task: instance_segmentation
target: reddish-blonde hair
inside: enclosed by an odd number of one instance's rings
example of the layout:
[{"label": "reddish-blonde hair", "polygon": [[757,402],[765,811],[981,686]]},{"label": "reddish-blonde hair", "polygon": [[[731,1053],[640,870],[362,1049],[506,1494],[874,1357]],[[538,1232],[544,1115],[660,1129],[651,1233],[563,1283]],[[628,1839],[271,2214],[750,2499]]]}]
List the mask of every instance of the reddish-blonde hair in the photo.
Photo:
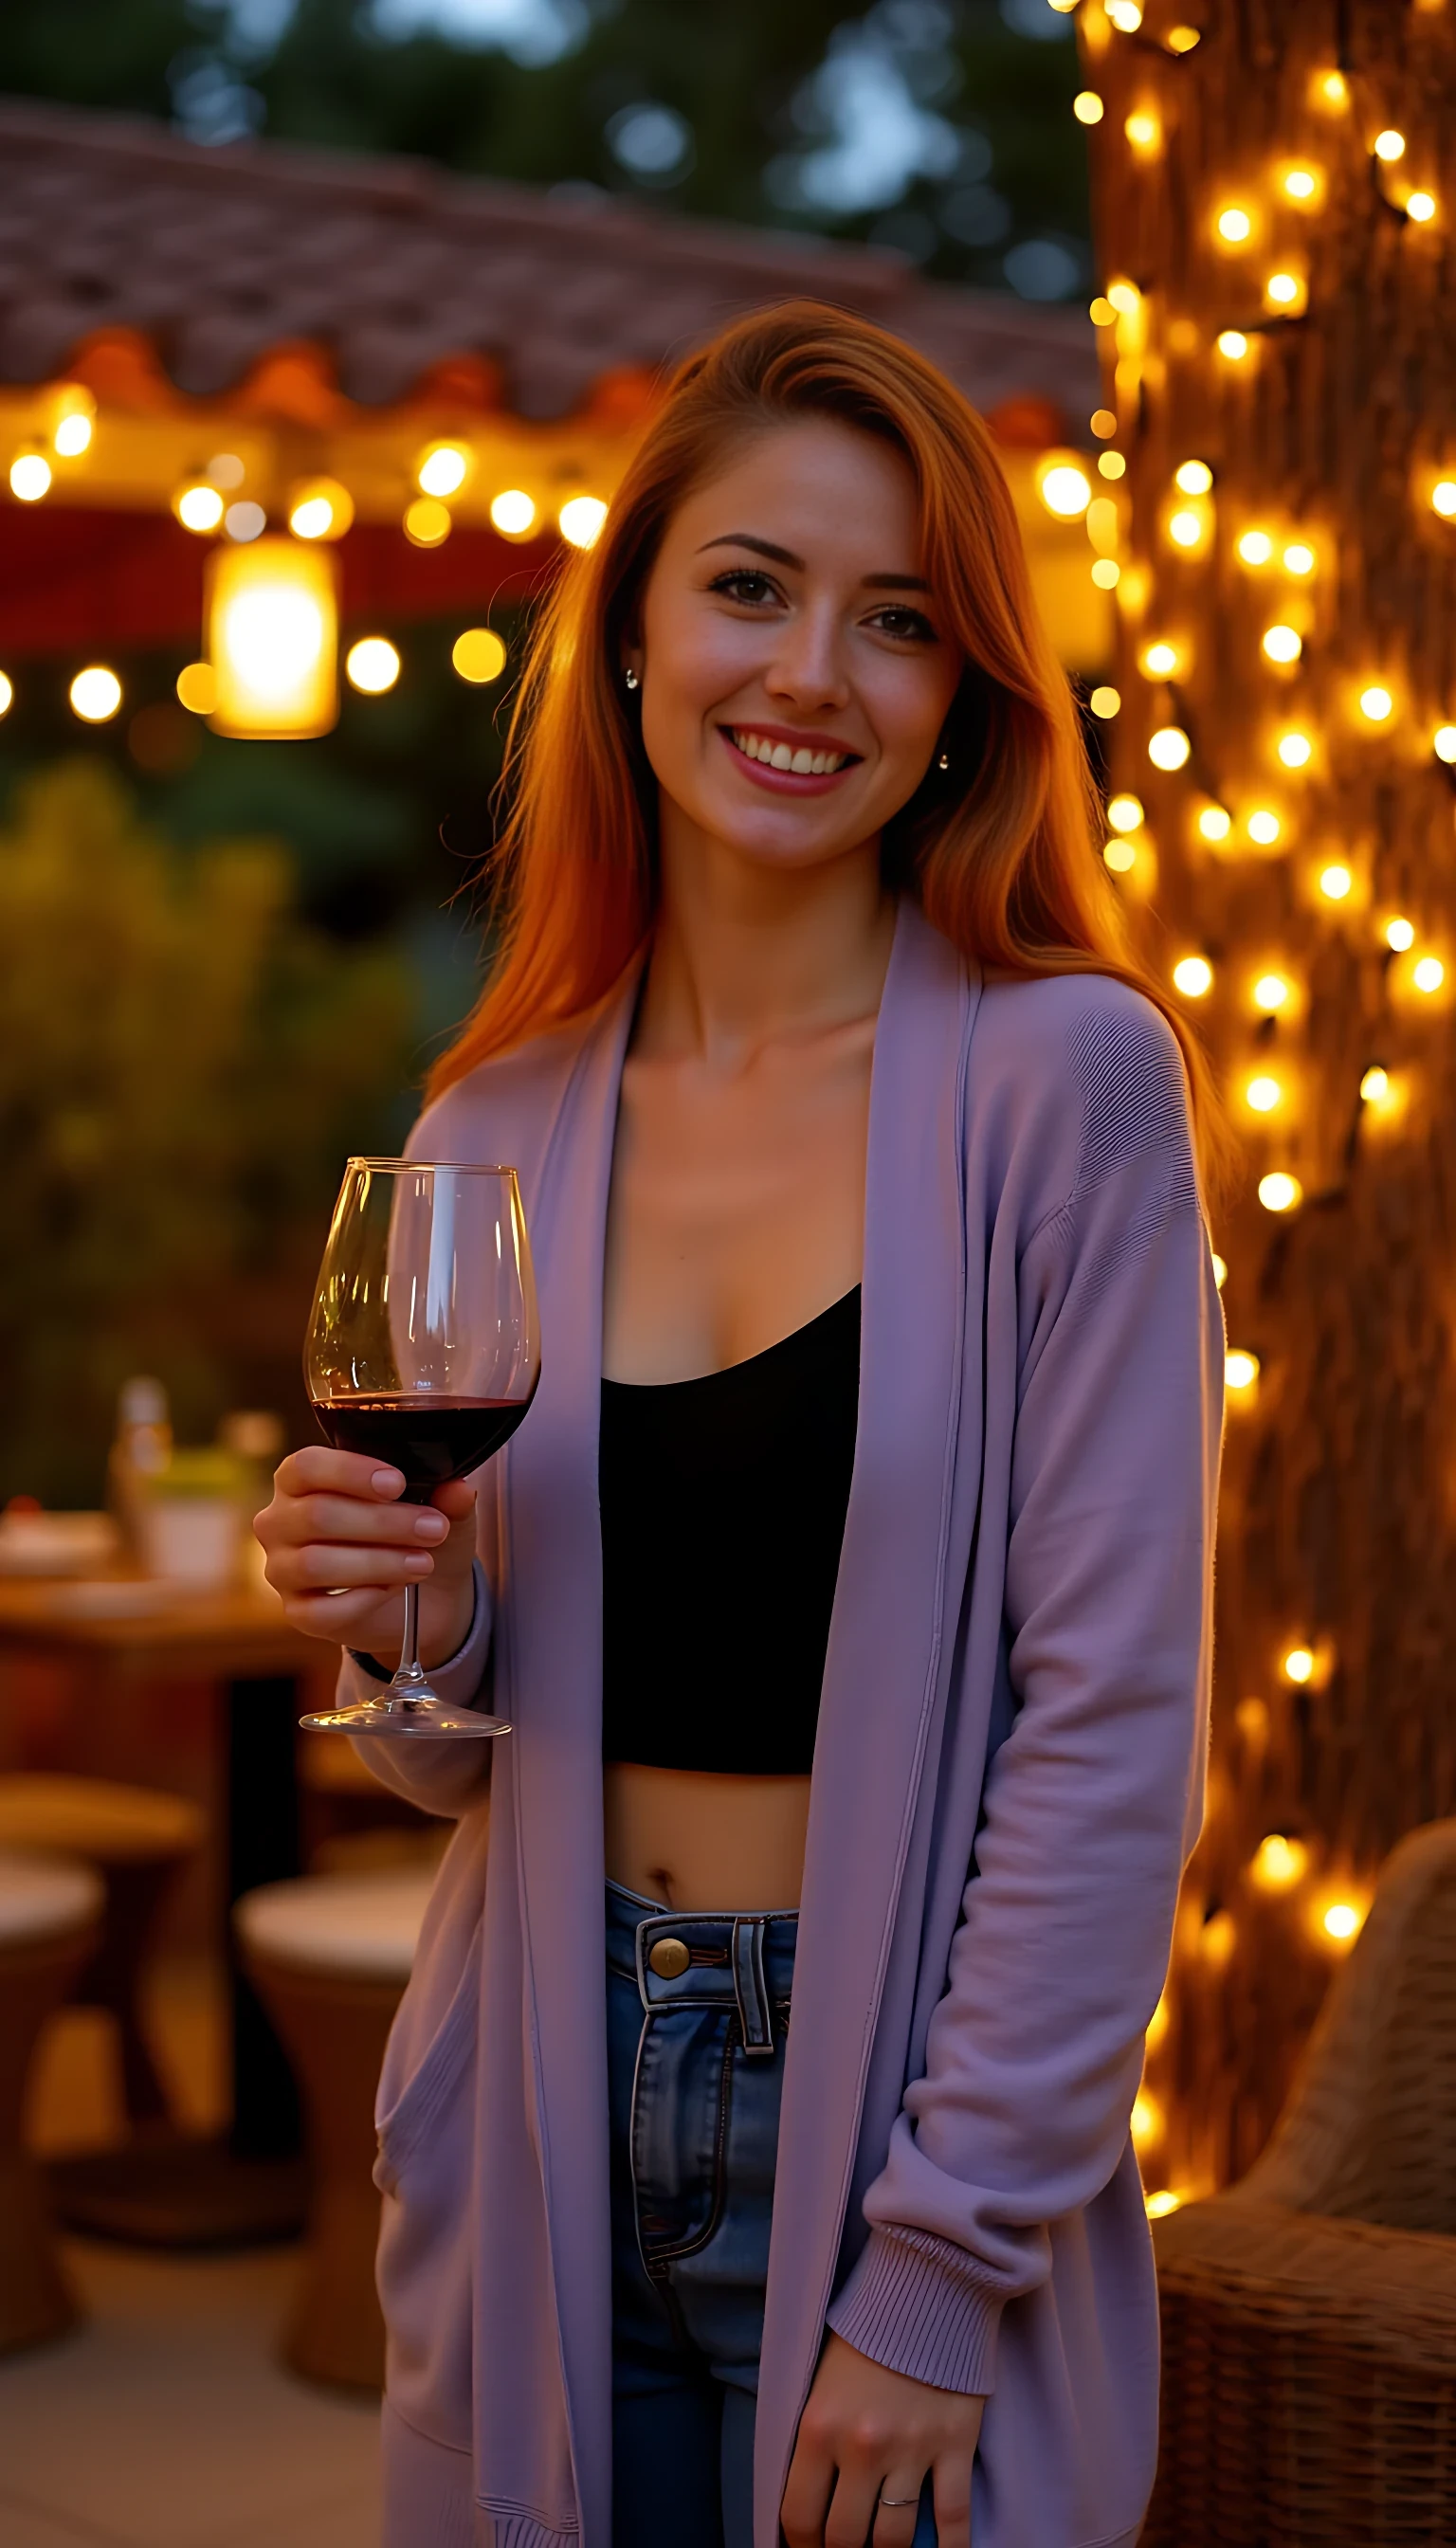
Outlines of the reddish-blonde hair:
[{"label": "reddish-blonde hair", "polygon": [[626,470],[595,546],[569,559],[538,617],[507,735],[502,785],[503,821],[491,863],[500,943],[479,1005],[429,1077],[433,1097],[487,1058],[589,1009],[610,989],[653,927],[657,899],[657,786],[620,675],[621,651],[669,520],[686,496],[754,432],[807,418],[832,418],[892,443],[911,466],[920,499],[923,568],[938,598],[943,628],[966,666],[946,729],[952,774],[933,771],[882,836],[886,880],[917,898],[930,922],[969,957],[1028,976],[1091,970],[1129,982],[1161,1010],[1182,1047],[1203,1147],[1218,1147],[1217,1112],[1202,1051],[1164,990],[1129,946],[1099,851],[1100,812],[1072,693],[1040,622],[1013,503],[987,425],[957,390],[912,347],[855,314],[797,300],[743,318],[679,366]]}]

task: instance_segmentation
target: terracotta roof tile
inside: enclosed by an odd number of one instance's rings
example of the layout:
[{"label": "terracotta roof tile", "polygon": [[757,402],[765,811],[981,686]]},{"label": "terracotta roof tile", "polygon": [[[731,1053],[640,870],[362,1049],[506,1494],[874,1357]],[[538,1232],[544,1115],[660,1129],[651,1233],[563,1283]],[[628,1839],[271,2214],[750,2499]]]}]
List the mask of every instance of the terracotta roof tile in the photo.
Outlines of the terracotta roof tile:
[{"label": "terracotta roof tile", "polygon": [[675,358],[742,309],[794,292],[858,308],[930,351],[982,409],[1016,394],[1043,393],[1079,417],[1098,395],[1092,332],[1083,316],[928,283],[901,257],[794,233],[763,232],[448,175],[410,160],[369,160],[261,142],[203,148],[154,124],[0,99],[0,379],[21,383],[52,376],[97,327],[133,327],[147,335],[178,390],[211,397],[232,389],[271,343],[306,338],[323,349],[346,396],[368,405],[398,401],[442,358],[473,353],[497,365],[509,405],[539,420],[570,412],[605,370]]}]

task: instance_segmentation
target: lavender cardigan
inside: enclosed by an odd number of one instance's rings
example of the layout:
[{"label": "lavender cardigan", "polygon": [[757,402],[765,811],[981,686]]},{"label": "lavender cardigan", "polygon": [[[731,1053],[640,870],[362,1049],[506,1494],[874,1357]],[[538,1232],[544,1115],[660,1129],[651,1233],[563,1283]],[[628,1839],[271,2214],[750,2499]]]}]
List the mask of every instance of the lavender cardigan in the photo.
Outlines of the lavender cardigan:
[{"label": "lavender cardigan", "polygon": [[[1201,1816],[1224,1341],[1173,1037],[1149,1005],[1106,977],[982,982],[907,902],[898,921],[872,1065],[858,1446],[819,1719],[774,2208],[756,2446],[756,2548],[777,2548],[779,2496],[826,2320],[868,2356],[934,2385],[987,2396],[972,2507],[976,2548],[1106,2548],[1135,2539],[1154,2473],[1158,2334],[1150,2247],[1129,2129],[1146,2025],[1161,1989],[1180,1871]],[[599,1720],[600,1554],[596,1476],[603,1228],[631,981],[590,1017],[475,1072],[421,1118],[415,1154],[517,1163],[542,1282],[543,1379],[529,1421],[482,1478],[482,1563],[469,1642],[436,1680],[456,1699],[489,1695],[515,1730],[489,1747],[365,1746],[371,1767],[426,1807],[458,1818],[380,2086],[381,2286],[389,2324],[385,2548],[610,2548],[610,2332]]]}]

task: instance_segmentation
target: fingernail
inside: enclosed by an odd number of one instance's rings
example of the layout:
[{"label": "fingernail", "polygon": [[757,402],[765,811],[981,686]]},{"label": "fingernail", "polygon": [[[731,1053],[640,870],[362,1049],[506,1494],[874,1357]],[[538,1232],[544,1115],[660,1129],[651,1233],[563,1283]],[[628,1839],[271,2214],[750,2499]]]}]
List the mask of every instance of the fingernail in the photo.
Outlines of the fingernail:
[{"label": "fingernail", "polygon": [[405,1483],[404,1474],[390,1467],[374,1473],[371,1482],[373,1488],[378,1495],[390,1495],[404,1488]]},{"label": "fingernail", "polygon": [[432,1570],[432,1557],[424,1553],[409,1553],[405,1560],[407,1572],[414,1574],[422,1574]]},{"label": "fingernail", "polygon": [[447,1534],[449,1525],[445,1517],[436,1511],[428,1510],[420,1514],[413,1525],[416,1537],[436,1542]]}]

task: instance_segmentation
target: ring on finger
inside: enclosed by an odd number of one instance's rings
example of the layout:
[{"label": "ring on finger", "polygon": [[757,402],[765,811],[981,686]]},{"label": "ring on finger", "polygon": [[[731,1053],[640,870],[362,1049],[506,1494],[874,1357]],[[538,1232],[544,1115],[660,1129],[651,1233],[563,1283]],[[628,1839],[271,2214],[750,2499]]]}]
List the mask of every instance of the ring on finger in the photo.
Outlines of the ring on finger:
[{"label": "ring on finger", "polygon": [[888,2508],[907,2508],[918,2503],[920,2500],[918,2495],[901,2499],[888,2499],[881,2494],[877,2500],[881,2507]]}]

